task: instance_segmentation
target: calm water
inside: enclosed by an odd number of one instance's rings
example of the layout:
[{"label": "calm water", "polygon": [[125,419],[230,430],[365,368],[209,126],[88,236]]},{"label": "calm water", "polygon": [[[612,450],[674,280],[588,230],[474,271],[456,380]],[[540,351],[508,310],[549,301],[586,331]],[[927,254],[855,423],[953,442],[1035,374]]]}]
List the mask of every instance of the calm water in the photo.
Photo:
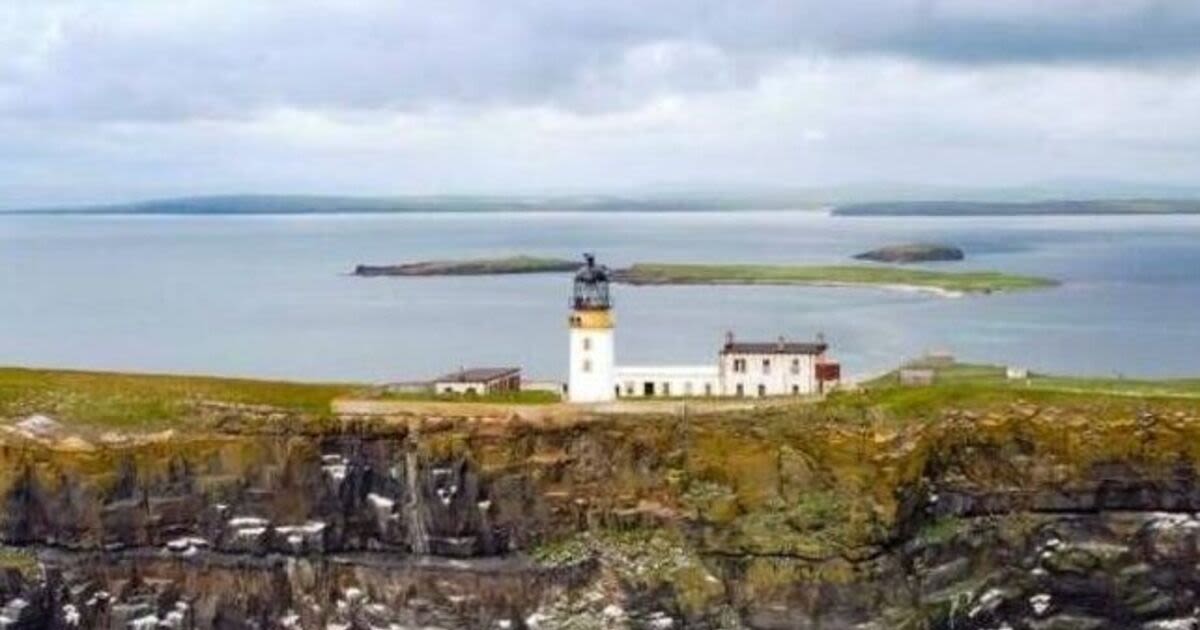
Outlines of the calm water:
[{"label": "calm water", "polygon": [[564,319],[569,277],[555,275],[478,278],[366,279],[344,275],[353,265],[516,253],[569,256],[591,249],[609,264],[650,261],[844,262],[848,255],[879,245],[915,240],[945,241],[967,249],[969,260],[951,268],[983,268],[1051,276],[1065,281],[1057,290],[952,299],[872,289],[757,287],[616,288],[619,362],[703,362],[712,360],[724,330],[733,328],[744,338],[805,337],[824,332],[851,375],[871,374],[929,349],[947,349],[964,358],[1018,364],[1053,372],[1155,376],[1200,375],[1200,217],[835,218],[812,212],[745,212],[701,214],[475,214],[375,216],[137,217],[0,217],[0,364],[207,373],[319,379],[383,380],[424,377],[465,364],[521,364],[531,376],[559,378],[565,374]]}]

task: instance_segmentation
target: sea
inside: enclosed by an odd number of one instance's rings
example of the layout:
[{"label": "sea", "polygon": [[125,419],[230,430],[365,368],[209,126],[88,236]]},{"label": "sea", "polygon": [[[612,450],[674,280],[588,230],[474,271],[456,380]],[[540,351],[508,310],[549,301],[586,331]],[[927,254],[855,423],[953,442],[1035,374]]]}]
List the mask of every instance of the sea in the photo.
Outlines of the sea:
[{"label": "sea", "polygon": [[769,286],[615,287],[616,352],[620,364],[688,364],[713,362],[727,330],[744,340],[808,340],[822,334],[850,378],[868,378],[928,352],[948,352],[962,360],[1012,365],[1047,373],[1150,378],[1200,376],[1200,216],[837,217],[826,211],[740,211],[712,212],[527,212],[273,215],[0,215],[0,365],[226,375],[330,381],[387,382],[424,379],[465,366],[521,366],[529,378],[562,379],[566,375],[568,274],[421,278],[361,278],[349,274],[355,265],[514,255],[577,257],[589,251],[610,267],[640,262],[778,263],[844,264],[862,250],[919,240],[956,245],[967,251],[966,261],[924,265],[943,270],[980,269],[1051,277],[1063,283],[1055,288],[1017,293],[949,297],[879,288]]}]

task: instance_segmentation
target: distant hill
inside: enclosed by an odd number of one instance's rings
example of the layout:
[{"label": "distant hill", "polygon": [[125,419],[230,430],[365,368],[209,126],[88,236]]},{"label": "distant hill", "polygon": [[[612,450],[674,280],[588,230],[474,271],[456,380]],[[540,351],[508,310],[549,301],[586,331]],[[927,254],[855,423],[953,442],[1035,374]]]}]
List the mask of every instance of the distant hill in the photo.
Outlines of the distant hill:
[{"label": "distant hill", "polygon": [[16,210],[11,212],[25,214],[255,215],[272,214],[451,212],[537,212],[560,211],[595,212],[628,211],[710,211],[744,209],[793,209],[816,208],[816,204],[775,197],[755,198],[683,196],[669,197],[565,196],[429,196],[373,197],[281,195],[234,195],[173,198],[121,204]]},{"label": "distant hill", "polygon": [[454,212],[691,212],[747,210],[815,210],[835,204],[833,214],[843,216],[919,216],[1182,214],[1200,213],[1200,199],[1116,199],[1031,201],[1027,199],[997,200],[988,199],[917,201],[903,196],[868,200],[831,196],[821,197],[782,193],[704,195],[679,193],[672,194],[504,196],[458,195],[375,197],[303,195],[233,195],[168,198],[127,203],[36,208],[1,211],[14,214],[223,215]]},{"label": "distant hill", "polygon": [[833,215],[844,216],[1004,216],[1027,215],[1139,215],[1200,214],[1200,200],[1131,199],[1127,200],[1055,200],[1024,202],[927,201],[879,202],[839,205],[833,211]]}]

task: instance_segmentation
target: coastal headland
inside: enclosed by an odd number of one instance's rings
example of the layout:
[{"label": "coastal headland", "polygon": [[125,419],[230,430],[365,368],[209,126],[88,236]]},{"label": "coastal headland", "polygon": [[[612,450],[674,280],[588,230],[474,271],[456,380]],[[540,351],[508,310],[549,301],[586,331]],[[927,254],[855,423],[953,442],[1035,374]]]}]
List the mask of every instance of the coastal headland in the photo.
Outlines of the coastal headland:
[{"label": "coastal headland", "polygon": [[337,414],[331,403],[356,397],[359,385],[11,369],[0,369],[0,489],[8,507],[0,517],[3,615],[32,626],[108,627],[151,617],[171,627],[247,624],[257,619],[291,619],[300,627],[336,625],[549,628],[675,627],[716,628],[869,627],[873,628],[1098,627],[1165,624],[1192,613],[1199,574],[1193,557],[1200,497],[1190,482],[1200,469],[1200,381],[1129,382],[1040,377],[1013,382],[995,367],[948,365],[927,387],[904,387],[890,376],[821,401],[714,411],[601,414],[525,418],[502,410]]}]

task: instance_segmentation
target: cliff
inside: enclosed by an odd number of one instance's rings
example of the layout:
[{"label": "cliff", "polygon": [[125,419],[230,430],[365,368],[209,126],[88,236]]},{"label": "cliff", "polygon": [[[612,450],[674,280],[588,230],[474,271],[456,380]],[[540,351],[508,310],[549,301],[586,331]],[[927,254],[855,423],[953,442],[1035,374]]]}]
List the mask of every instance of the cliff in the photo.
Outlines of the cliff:
[{"label": "cliff", "polygon": [[150,433],[33,415],[9,418],[0,437],[0,533],[6,546],[0,578],[0,618],[17,627],[415,627],[522,628],[692,627],[817,628],[1153,627],[1191,617],[1196,606],[1200,487],[1200,409],[1194,401],[1005,391],[980,386],[840,395],[824,403],[702,415],[586,415],[522,419],[516,416],[330,416],[270,406],[193,401],[172,430]]}]

